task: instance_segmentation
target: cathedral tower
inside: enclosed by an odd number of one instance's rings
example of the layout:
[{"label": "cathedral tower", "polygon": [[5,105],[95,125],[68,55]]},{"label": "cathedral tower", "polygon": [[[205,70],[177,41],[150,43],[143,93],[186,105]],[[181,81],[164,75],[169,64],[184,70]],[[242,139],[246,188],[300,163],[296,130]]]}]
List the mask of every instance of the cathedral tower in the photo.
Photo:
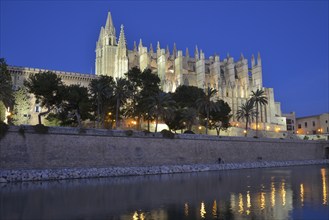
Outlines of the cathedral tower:
[{"label": "cathedral tower", "polygon": [[96,75],[106,75],[114,77],[115,67],[115,57],[117,50],[116,32],[113,23],[111,15],[109,11],[105,27],[101,27],[99,38],[96,44],[96,56],[95,67]]}]

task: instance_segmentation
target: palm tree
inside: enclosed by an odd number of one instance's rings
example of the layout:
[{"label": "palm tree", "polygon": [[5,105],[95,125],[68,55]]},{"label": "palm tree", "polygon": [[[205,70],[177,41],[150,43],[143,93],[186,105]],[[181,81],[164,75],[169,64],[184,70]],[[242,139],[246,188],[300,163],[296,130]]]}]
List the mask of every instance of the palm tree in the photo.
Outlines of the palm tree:
[{"label": "palm tree", "polygon": [[[248,129],[248,125],[249,121],[251,121],[255,116],[254,104],[252,100],[250,98],[246,103],[242,104],[239,108],[236,114],[238,122],[241,118],[242,119],[246,120],[246,124],[245,128],[246,132]],[[247,133],[245,133],[245,136],[247,136]]]},{"label": "palm tree", "polygon": [[91,97],[92,101],[94,101],[97,108],[97,127],[99,127],[100,122],[104,120],[106,112],[105,113],[107,106],[108,105],[113,94],[114,81],[112,77],[108,76],[100,76],[99,78],[95,79],[92,80],[89,85],[89,89],[91,93]]},{"label": "palm tree", "polygon": [[157,95],[149,97],[148,101],[149,99],[148,105],[151,113],[153,114],[156,121],[155,133],[156,131],[157,133],[158,122],[160,117],[164,118],[172,116],[174,111],[175,103],[170,94],[163,92],[159,92]]},{"label": "palm tree", "polygon": [[125,103],[128,98],[130,97],[131,93],[130,87],[129,85],[129,81],[123,78],[117,78],[116,81],[116,83],[114,87],[114,95],[116,102],[116,130],[119,126],[119,117],[120,105]]},{"label": "palm tree", "polygon": [[208,134],[208,123],[210,112],[211,111],[217,111],[219,110],[216,104],[211,99],[216,95],[217,91],[216,89],[210,88],[208,87],[206,94],[198,99],[197,99],[196,103],[198,107],[199,112],[203,112],[206,113],[206,134]]},{"label": "palm tree", "polygon": [[197,112],[198,111],[194,108],[193,107],[189,108],[188,109],[187,107],[182,109],[182,114],[181,114],[183,119],[182,120],[183,123],[186,123],[186,126],[188,130],[192,130],[192,126],[196,123],[198,115]]},{"label": "palm tree", "polygon": [[256,92],[252,91],[251,100],[254,106],[255,104],[256,106],[256,135],[258,132],[258,123],[259,107],[261,108],[264,105],[268,104],[268,101],[264,91],[262,90],[257,89]]}]

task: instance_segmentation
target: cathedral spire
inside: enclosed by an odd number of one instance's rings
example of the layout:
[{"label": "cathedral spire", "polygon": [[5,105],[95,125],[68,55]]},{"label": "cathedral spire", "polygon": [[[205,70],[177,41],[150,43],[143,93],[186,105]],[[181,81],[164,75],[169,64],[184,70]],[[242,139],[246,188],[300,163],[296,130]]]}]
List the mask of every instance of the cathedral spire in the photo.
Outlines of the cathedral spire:
[{"label": "cathedral spire", "polygon": [[112,19],[111,14],[112,13],[108,12],[108,15],[105,27],[105,30],[110,34],[115,35],[115,27],[114,27]]},{"label": "cathedral spire", "polygon": [[139,48],[144,46],[142,44],[142,39],[140,39],[139,44],[138,48],[139,46]]},{"label": "cathedral spire", "polygon": [[134,41],[133,51],[136,52],[137,52],[137,48],[136,41]]},{"label": "cathedral spire", "polygon": [[177,52],[176,43],[174,43],[173,50],[173,58],[175,59],[177,55]]},{"label": "cathedral spire", "polygon": [[244,56],[242,52],[241,52],[240,56],[240,60],[243,61],[244,60]]},{"label": "cathedral spire", "polygon": [[161,53],[160,43],[158,40],[157,45],[157,57],[160,57]]},{"label": "cathedral spire", "polygon": [[108,12],[108,15],[106,23],[104,30],[104,34],[106,37],[105,41],[105,45],[117,45],[116,38],[116,34],[115,27],[114,27],[112,19],[111,14],[112,13]]},{"label": "cathedral spire", "polygon": [[170,56],[170,52],[169,47],[167,44],[166,51],[166,55],[169,56]]},{"label": "cathedral spire", "polygon": [[150,53],[153,54],[154,52],[152,43],[150,43]]},{"label": "cathedral spire", "polygon": [[195,57],[195,61],[198,61],[199,59],[199,53],[197,45],[196,46],[194,55]]},{"label": "cathedral spire", "polygon": [[124,27],[125,26],[121,25],[120,30],[119,40],[118,43],[119,47],[123,47],[126,48],[126,41],[124,31]]},{"label": "cathedral spire", "polygon": [[258,52],[257,63],[257,65],[261,66],[261,57],[260,52]]},{"label": "cathedral spire", "polygon": [[186,49],[185,56],[188,57],[189,57],[189,51],[187,47]]},{"label": "cathedral spire", "polygon": [[255,59],[254,54],[252,54],[251,61],[251,66],[254,67],[255,65]]}]

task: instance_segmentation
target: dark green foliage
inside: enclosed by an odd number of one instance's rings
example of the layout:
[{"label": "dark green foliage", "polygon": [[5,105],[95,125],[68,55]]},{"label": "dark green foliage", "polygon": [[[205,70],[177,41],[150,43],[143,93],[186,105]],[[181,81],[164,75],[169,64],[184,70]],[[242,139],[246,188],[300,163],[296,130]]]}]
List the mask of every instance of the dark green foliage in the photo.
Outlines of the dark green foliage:
[{"label": "dark green foliage", "polygon": [[158,94],[160,90],[159,87],[160,80],[157,74],[153,74],[150,69],[145,69],[142,73],[139,68],[135,67],[129,71],[126,75],[129,81],[130,96],[130,100],[126,106],[125,111],[125,115],[133,118],[137,119],[137,128],[140,129],[140,119],[143,118],[148,121],[154,119],[151,117],[150,110],[148,104],[148,99],[152,96]]},{"label": "dark green foliage", "polygon": [[177,109],[173,111],[173,114],[171,114],[164,118],[164,122],[166,123],[169,128],[169,129],[174,131],[184,129],[186,127],[183,122],[183,118],[182,111],[178,109],[177,111]]},{"label": "dark green foliage", "polygon": [[164,121],[166,119],[167,121],[171,119],[174,115],[175,107],[175,101],[172,99],[170,94],[162,92],[161,92],[154,96],[150,96],[148,100],[148,107],[150,114],[154,116],[156,123],[155,132],[157,132],[157,128],[159,120],[161,117]]},{"label": "dark green foliage", "polygon": [[183,124],[184,128],[187,128],[188,130],[192,130],[192,126],[196,124],[198,121],[198,114],[197,110],[193,107],[186,107],[182,109],[180,109],[181,115],[182,116],[181,123]]},{"label": "dark green foliage", "polygon": [[133,135],[133,131],[131,130],[126,130],[125,132],[126,136],[128,136],[129,137]]},{"label": "dark green foliage", "polygon": [[199,98],[196,102],[200,114],[204,114],[206,115],[205,120],[206,134],[208,134],[208,125],[211,111],[219,111],[218,106],[212,100],[215,96],[217,92],[217,90],[208,87],[206,94],[202,97]]},{"label": "dark green foliage", "polygon": [[6,107],[2,101],[0,101],[0,121],[4,121],[6,118]]},{"label": "dark green foliage", "polygon": [[256,92],[252,91],[251,97],[251,101],[253,104],[253,106],[256,106],[255,116],[256,118],[256,133],[258,133],[258,128],[259,112],[259,108],[262,109],[261,107],[268,104],[268,101],[265,92],[262,90],[257,89]]},{"label": "dark green foliage", "polygon": [[14,124],[18,125],[23,124],[28,124],[30,117],[30,112],[31,104],[30,102],[31,98],[26,87],[21,87],[20,89],[14,92],[15,102],[15,104],[13,110],[13,120]]},{"label": "dark green foliage", "polygon": [[126,103],[128,98],[130,98],[132,94],[130,88],[130,82],[126,79],[122,78],[118,78],[117,80],[116,78],[116,82],[114,86],[114,98],[116,101],[116,119],[115,117],[116,123],[116,129],[118,129],[120,124],[119,122],[120,108],[120,107]]},{"label": "dark green foliage", "polygon": [[33,126],[36,133],[41,134],[47,134],[48,132],[48,127],[42,124],[38,124],[34,126]]},{"label": "dark green foliage", "polygon": [[167,130],[165,129],[161,131],[161,133],[164,138],[173,139],[175,138],[175,134],[170,131]]},{"label": "dark green foliage", "polygon": [[48,111],[44,112],[40,112],[38,116],[39,124],[41,124],[41,116],[49,114],[51,111],[57,107],[59,107],[62,102],[64,94],[64,87],[60,77],[50,71],[42,72],[35,74],[30,75],[28,79],[24,83],[28,90],[28,92],[34,94],[36,99],[36,103],[39,103],[41,107],[46,107]]},{"label": "dark green foliage", "polygon": [[[242,119],[244,119],[246,122],[245,129],[247,132],[248,128],[248,123],[252,121],[252,120],[256,115],[256,113],[254,109],[254,105],[251,99],[250,98],[247,102],[241,105],[236,113],[237,119],[238,121]],[[247,136],[247,133],[244,135]]]},{"label": "dark green foliage", "polygon": [[185,132],[184,130],[184,134],[196,134],[194,132],[190,130],[186,130]]},{"label": "dark green foliage", "polygon": [[104,76],[102,75],[97,78],[92,80],[89,85],[90,97],[90,99],[92,103],[92,107],[94,114],[95,117],[97,121],[97,127],[101,127],[100,126],[104,127],[106,114],[107,115],[110,111],[114,113],[114,108],[115,104],[114,95],[113,90],[114,92],[114,87],[115,83],[112,77],[108,76]]},{"label": "dark green foliage", "polygon": [[1,121],[0,122],[0,140],[5,136],[9,128],[9,126],[5,123]]},{"label": "dark green foliage", "polygon": [[[221,130],[226,130],[230,127],[230,123],[229,122],[232,115],[230,115],[231,109],[227,102],[224,102],[223,100],[219,100],[215,103],[217,107],[217,111],[211,110],[209,116],[209,123],[208,125],[210,129],[216,129],[217,135],[219,136]],[[201,115],[202,120],[200,121],[204,121],[205,114]]]},{"label": "dark green foliage", "polygon": [[151,132],[147,130],[143,130],[145,136],[146,136],[151,133]]},{"label": "dark green foliage", "polygon": [[78,131],[80,135],[81,134],[86,134],[87,130],[84,128],[80,127]]},{"label": "dark green foliage", "polygon": [[14,104],[14,99],[12,87],[12,79],[10,74],[7,68],[7,66],[6,62],[4,58],[0,58],[0,102],[4,102],[2,103],[6,106],[4,107],[12,107]]},{"label": "dark green foliage", "polygon": [[178,87],[177,88],[175,92],[174,92],[172,96],[175,101],[180,108],[185,108],[185,107],[189,108],[191,107],[197,109],[198,107],[196,103],[197,100],[205,96],[205,94],[202,89],[192,86],[188,86],[182,85]]},{"label": "dark green foliage", "polygon": [[309,140],[309,137],[308,136],[304,136],[303,140]]}]

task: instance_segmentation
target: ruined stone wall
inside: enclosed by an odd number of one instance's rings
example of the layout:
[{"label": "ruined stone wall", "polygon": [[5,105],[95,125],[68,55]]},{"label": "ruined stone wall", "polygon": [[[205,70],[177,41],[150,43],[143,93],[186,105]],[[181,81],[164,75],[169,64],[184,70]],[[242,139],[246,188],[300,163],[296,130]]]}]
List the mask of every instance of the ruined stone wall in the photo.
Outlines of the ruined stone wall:
[{"label": "ruined stone wall", "polygon": [[0,141],[0,169],[34,169],[67,168],[107,167],[120,166],[124,167],[137,166],[149,166],[195,164],[217,164],[219,156],[226,163],[238,163],[260,161],[282,161],[323,159],[325,154],[325,147],[328,147],[328,142],[322,142],[295,140],[290,140],[235,137],[222,137],[198,135],[176,135],[174,139],[163,138],[161,134],[146,134],[142,132],[113,131],[89,129],[81,131],[73,128],[50,128],[48,134],[38,134],[34,132],[33,127],[25,127],[24,134],[18,132],[18,127],[11,127],[7,134]]}]

